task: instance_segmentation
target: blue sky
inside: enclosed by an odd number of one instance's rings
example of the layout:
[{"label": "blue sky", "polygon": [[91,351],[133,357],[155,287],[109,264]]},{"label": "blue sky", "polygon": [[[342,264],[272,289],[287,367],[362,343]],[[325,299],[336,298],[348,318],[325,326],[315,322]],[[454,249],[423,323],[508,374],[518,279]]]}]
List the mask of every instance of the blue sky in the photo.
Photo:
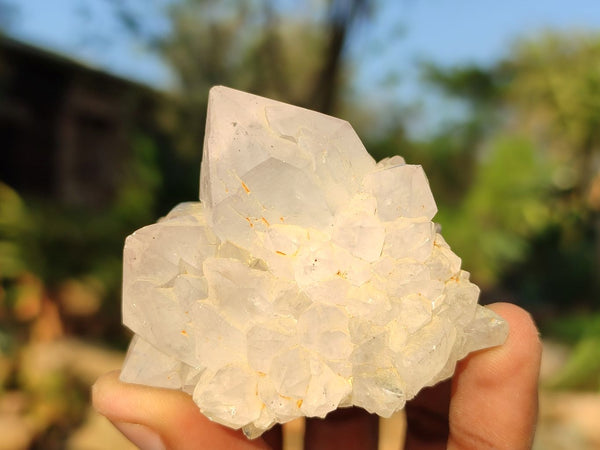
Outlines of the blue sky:
[{"label": "blue sky", "polygon": [[[361,67],[358,73],[358,85],[366,85],[395,71],[402,81],[396,88],[396,98],[413,99],[420,94],[421,89],[414,80],[418,77],[417,60],[430,60],[443,65],[466,63],[490,64],[506,55],[517,38],[533,36],[547,29],[600,31],[600,0],[574,0],[567,2],[562,0],[389,0],[383,2],[374,27],[361,31],[364,36],[352,51],[354,59]],[[397,39],[392,38],[398,23],[403,24],[404,30]],[[371,55],[368,48],[378,41],[378,51]]]},{"label": "blue sky", "polygon": [[[12,22],[9,34],[26,42],[68,55],[89,65],[104,69],[119,75],[159,87],[167,87],[172,80],[170,72],[164,63],[156,56],[129,37],[110,9],[108,0],[6,0],[18,5],[16,16]],[[160,31],[168,32],[168,25],[165,19],[157,13],[164,0],[149,0],[147,2],[158,6],[139,10],[148,17],[143,18],[149,27]],[[101,35],[107,39],[97,39]]]},{"label": "blue sky", "polygon": [[[458,0],[376,0],[379,6],[374,17],[359,28],[350,48],[350,52],[356,76],[357,91],[369,93],[370,98],[404,102],[418,101],[423,95],[423,88],[417,82],[418,76],[415,61],[425,59],[448,65],[470,62],[489,64],[506,54],[517,37],[534,35],[544,29],[583,30],[600,30],[600,0]],[[19,5],[20,13],[12,25],[11,34],[19,39],[69,55],[91,65],[162,88],[167,88],[173,84],[173,78],[165,64],[158,58],[127,37],[107,6],[109,0],[12,0]],[[168,32],[168,23],[158,12],[167,0],[136,0],[139,12],[147,27],[162,32]],[[392,88],[382,82],[392,77],[400,78],[401,82]],[[103,40],[92,39],[98,29],[108,39]]]}]

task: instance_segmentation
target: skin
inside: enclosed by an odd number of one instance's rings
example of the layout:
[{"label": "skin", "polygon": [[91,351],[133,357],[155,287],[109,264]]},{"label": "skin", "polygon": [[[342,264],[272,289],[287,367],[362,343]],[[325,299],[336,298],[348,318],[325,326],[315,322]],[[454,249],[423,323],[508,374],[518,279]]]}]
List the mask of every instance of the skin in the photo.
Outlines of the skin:
[{"label": "skin", "polygon": [[[513,304],[496,303],[488,307],[509,321],[510,331],[506,344],[473,353],[459,363],[454,377],[449,381],[424,390],[406,406],[407,432],[405,450],[447,449],[452,450],[481,450],[490,449],[523,450],[531,448],[537,417],[537,399],[541,346],[537,329],[529,314]],[[92,389],[93,404],[98,411],[105,416],[128,438],[143,450],[168,449],[186,450],[190,449],[237,450],[281,449],[281,429],[276,427],[261,438],[249,441],[240,433],[214,423],[202,415],[189,396],[180,392],[123,383],[118,380],[118,371],[101,376]],[[324,420],[307,419],[305,438],[305,449],[316,450],[335,448],[377,450],[378,419],[357,408],[337,410]]]}]

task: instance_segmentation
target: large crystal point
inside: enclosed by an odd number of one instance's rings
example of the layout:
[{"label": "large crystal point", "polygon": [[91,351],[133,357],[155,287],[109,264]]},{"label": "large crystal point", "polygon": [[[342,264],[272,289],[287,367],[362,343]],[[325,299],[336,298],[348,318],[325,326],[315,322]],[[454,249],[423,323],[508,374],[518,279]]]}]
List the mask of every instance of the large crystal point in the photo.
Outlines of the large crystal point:
[{"label": "large crystal point", "polygon": [[423,169],[396,156],[375,164],[348,123],[329,116],[223,87],[214,87],[210,93],[200,188],[201,202],[180,204],[158,223],[140,229],[126,239],[124,254],[123,321],[135,334],[120,378],[124,381],[182,390],[190,394],[206,417],[233,428],[242,428],[249,437],[256,437],[276,423],[283,423],[300,416],[323,416],[337,408],[356,405],[387,418],[424,388],[452,375],[457,360],[478,349],[501,344],[507,336],[507,324],[490,310],[477,305],[479,291],[431,221],[437,210]]}]

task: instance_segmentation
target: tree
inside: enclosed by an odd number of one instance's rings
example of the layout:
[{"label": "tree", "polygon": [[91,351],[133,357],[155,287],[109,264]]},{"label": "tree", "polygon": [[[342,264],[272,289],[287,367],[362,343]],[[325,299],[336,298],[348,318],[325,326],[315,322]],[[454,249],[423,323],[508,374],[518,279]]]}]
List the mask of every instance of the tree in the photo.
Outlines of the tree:
[{"label": "tree", "polygon": [[600,120],[600,35],[547,33],[536,38],[520,41],[505,59],[490,67],[469,66],[446,68],[429,65],[425,68],[426,79],[451,97],[460,99],[468,105],[469,115],[456,128],[475,130],[462,154],[470,154],[474,163],[471,179],[460,201],[449,208],[440,207],[440,218],[451,243],[455,242],[467,265],[473,268],[474,274],[490,287],[501,283],[522,293],[525,297],[552,300],[557,304],[573,305],[574,296],[582,304],[593,304],[598,292],[594,269],[600,261]]},{"label": "tree", "polygon": [[522,42],[516,49],[515,55],[503,64],[505,70],[514,74],[507,99],[513,106],[514,118],[513,126],[535,136],[541,148],[548,152],[559,166],[555,175],[557,188],[572,191],[581,203],[585,202],[594,179],[600,169],[598,157],[600,148],[600,36],[594,35],[547,33],[538,40]]},{"label": "tree", "polygon": [[177,75],[180,95],[175,101],[178,106],[175,116],[170,118],[170,123],[175,125],[184,152],[197,153],[203,136],[203,127],[209,87],[221,84],[288,102],[333,115],[339,106],[345,71],[344,50],[351,37],[352,29],[361,18],[366,17],[373,4],[373,0],[330,0],[317,3],[318,9],[307,14],[302,8],[307,8],[306,2],[292,10],[283,10],[274,0],[257,0],[253,1],[231,0],[220,2],[208,0],[182,0],[173,4],[169,12],[173,31],[161,41],[158,47]]},{"label": "tree", "polygon": [[558,245],[563,247],[562,254],[571,253],[573,248],[581,247],[582,251],[573,258],[573,263],[579,265],[578,261],[589,261],[580,272],[588,274],[587,286],[589,290],[585,295],[589,301],[599,298],[600,286],[597,272],[592,269],[600,264],[600,34],[547,33],[535,40],[525,41],[516,47],[514,55],[503,63],[502,69],[511,74],[511,84],[506,96],[506,104],[510,106],[511,116],[510,127],[532,137],[540,153],[545,155],[552,163],[551,177],[553,186],[551,226],[558,230]]},{"label": "tree", "polygon": [[176,0],[165,4],[170,31],[163,36],[155,35],[138,21],[136,11],[143,6],[138,0],[117,1],[110,0],[115,12],[127,29],[158,51],[176,74],[177,85],[175,92],[169,95],[163,108],[160,120],[175,146],[176,152],[162,152],[161,166],[165,168],[164,191],[171,194],[163,200],[163,206],[197,196],[197,177],[204,135],[208,92],[211,86],[220,84],[328,113],[334,114],[341,109],[347,78],[345,51],[355,26],[367,17],[374,6],[374,0],[323,0],[315,2],[308,1],[285,5],[275,0]]}]

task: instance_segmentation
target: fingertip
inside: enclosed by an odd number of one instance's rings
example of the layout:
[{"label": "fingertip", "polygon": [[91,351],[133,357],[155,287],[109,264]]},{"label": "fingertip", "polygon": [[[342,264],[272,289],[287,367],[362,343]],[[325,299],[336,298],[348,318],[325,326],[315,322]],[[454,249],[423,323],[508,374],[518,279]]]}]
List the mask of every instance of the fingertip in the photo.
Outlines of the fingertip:
[{"label": "fingertip", "polygon": [[112,387],[118,379],[120,371],[116,370],[117,371],[112,371],[100,376],[92,386],[91,389],[91,399],[92,405],[96,411],[103,415],[106,415],[110,413],[110,407],[113,402],[111,401],[112,397],[111,392],[114,390],[110,388]]},{"label": "fingertip", "polygon": [[489,304],[489,308],[504,318],[509,324],[509,333],[505,343],[499,346],[473,353],[459,363],[453,381],[453,388],[450,413],[450,440],[448,449],[476,448],[525,449],[530,447],[534,432],[537,415],[537,391],[541,353],[541,344],[537,328],[530,314],[518,306],[507,303]]},{"label": "fingertip", "polygon": [[510,332],[509,337],[519,340],[523,340],[534,343],[536,346],[541,344],[539,331],[530,313],[524,309],[514,304],[503,302],[499,302],[488,305],[487,307],[495,312],[506,320],[510,325]]},{"label": "fingertip", "polygon": [[167,448],[175,448],[183,450],[201,448],[243,450],[263,450],[268,448],[261,438],[251,441],[247,440],[240,431],[233,430],[212,422],[202,414],[189,395],[179,391],[126,383],[119,381],[119,371],[102,375],[92,387],[92,402],[95,409],[107,418],[133,442],[157,442],[157,447],[147,446],[147,448],[160,448],[159,444],[164,442]]},{"label": "fingertip", "polygon": [[459,372],[466,365],[477,366],[472,368],[477,370],[479,383],[489,382],[494,383],[500,380],[519,374],[531,379],[538,377],[541,358],[542,346],[538,329],[531,315],[524,309],[516,305],[508,303],[494,303],[487,307],[508,321],[509,331],[506,341],[501,345],[474,353],[459,363]]}]

